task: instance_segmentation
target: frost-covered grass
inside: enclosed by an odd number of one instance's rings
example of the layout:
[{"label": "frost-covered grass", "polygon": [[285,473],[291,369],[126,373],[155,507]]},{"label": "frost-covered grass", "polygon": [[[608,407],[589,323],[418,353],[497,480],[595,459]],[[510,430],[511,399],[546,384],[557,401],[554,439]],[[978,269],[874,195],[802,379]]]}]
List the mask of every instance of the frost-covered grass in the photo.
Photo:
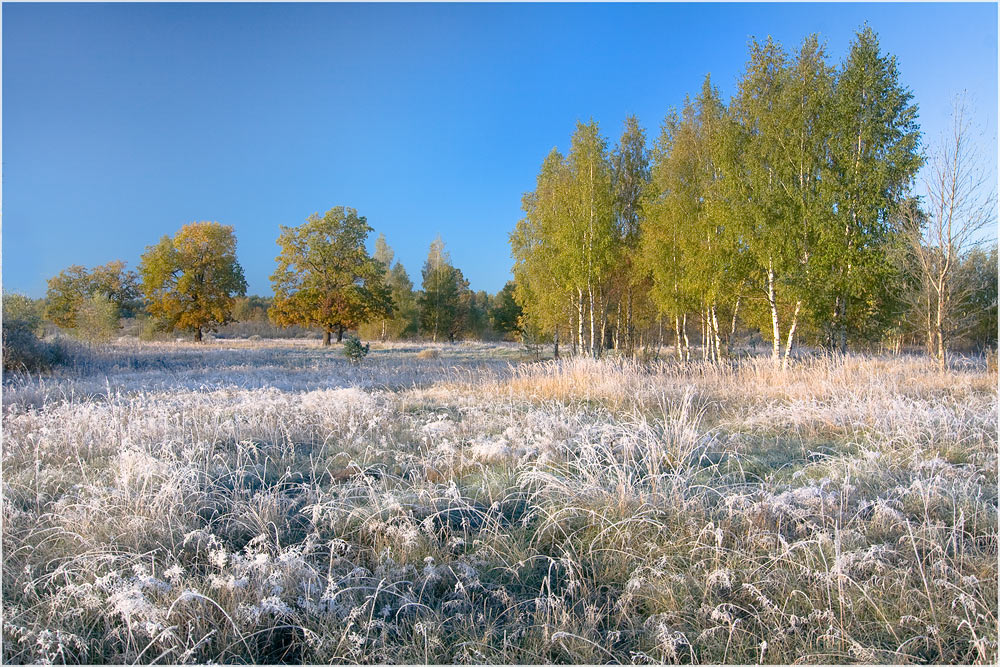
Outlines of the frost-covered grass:
[{"label": "frost-covered grass", "polygon": [[3,401],[3,662],[584,663],[997,662],[997,376],[973,363],[944,377],[922,359],[816,358],[782,371],[759,359],[721,366],[579,360],[522,364],[517,345],[440,345],[432,356],[417,345],[377,345],[360,366],[311,342],[121,345],[85,350],[74,367],[51,376],[6,379]]}]

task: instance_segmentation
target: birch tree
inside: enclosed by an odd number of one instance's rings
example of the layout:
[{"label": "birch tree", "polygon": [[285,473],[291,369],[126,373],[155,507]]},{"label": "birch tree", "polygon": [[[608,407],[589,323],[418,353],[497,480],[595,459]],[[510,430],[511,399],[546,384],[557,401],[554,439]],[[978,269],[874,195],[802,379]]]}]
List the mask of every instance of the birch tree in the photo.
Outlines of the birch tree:
[{"label": "birch tree", "polygon": [[964,303],[969,295],[959,277],[959,264],[967,252],[982,241],[982,231],[996,223],[996,186],[987,173],[976,146],[976,138],[963,95],[954,104],[950,131],[932,151],[925,180],[926,196],[925,203],[927,222],[920,235],[913,236],[914,249],[921,271],[928,283],[932,299],[934,350],[940,371],[946,370],[953,336],[962,329],[961,315]]},{"label": "birch tree", "polygon": [[560,331],[564,326],[570,333],[575,329],[569,321],[576,311],[571,305],[577,303],[573,275],[574,261],[562,230],[570,225],[568,196],[569,186],[569,170],[561,153],[554,148],[544,159],[537,177],[535,190],[524,195],[522,199],[522,209],[525,214],[510,235],[511,253],[514,260],[515,298],[522,311],[521,327],[525,332],[552,336],[555,356],[559,356],[558,350]]},{"label": "birch tree", "polygon": [[589,314],[589,333],[586,350],[595,357],[599,357],[602,350],[607,311],[607,279],[612,268],[615,248],[610,165],[608,159],[606,141],[601,135],[597,123],[592,120],[586,124],[578,122],[573,136],[567,161],[569,172],[569,216],[561,235],[566,251],[572,258],[572,281],[577,291],[578,339],[583,349],[584,311]]},{"label": "birch tree", "polygon": [[817,288],[812,292],[823,297],[822,309],[831,345],[845,353],[849,338],[875,338],[897,308],[899,276],[894,274],[890,253],[905,231],[900,225],[901,217],[893,214],[911,188],[915,174],[921,165],[917,108],[911,92],[900,84],[896,58],[880,51],[877,35],[867,26],[856,34],[846,59],[838,71],[832,102],[829,144],[829,167],[824,174],[823,182],[833,221],[825,230],[823,263],[826,289]]},{"label": "birch tree", "polygon": [[636,298],[642,298],[641,279],[636,270],[641,225],[645,217],[643,203],[650,180],[650,162],[645,132],[634,115],[626,118],[622,135],[612,155],[612,169],[613,209],[615,228],[620,255],[616,272],[616,291],[619,296],[618,313],[616,320],[616,335],[630,355],[634,352],[634,315]]}]

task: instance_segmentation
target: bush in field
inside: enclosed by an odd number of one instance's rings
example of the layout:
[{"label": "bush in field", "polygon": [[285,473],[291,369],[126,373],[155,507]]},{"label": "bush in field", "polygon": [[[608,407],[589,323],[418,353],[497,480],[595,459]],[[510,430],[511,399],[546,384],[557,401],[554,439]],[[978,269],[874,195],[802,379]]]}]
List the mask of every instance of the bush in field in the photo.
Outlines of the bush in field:
[{"label": "bush in field", "polygon": [[3,317],[2,340],[3,371],[15,370],[36,372],[46,370],[62,360],[64,355],[60,345],[42,342],[39,338],[42,317],[35,303],[20,293],[3,294]]},{"label": "bush in field", "polygon": [[37,334],[40,330],[42,323],[42,315],[40,306],[24,295],[16,293],[5,293],[2,300],[3,320],[5,326],[15,321],[26,327],[32,332]]},{"label": "bush in field", "polygon": [[70,266],[48,280],[45,313],[48,320],[65,330],[75,330],[85,338],[89,338],[86,324],[80,320],[83,309],[87,309],[92,298],[99,295],[116,306],[116,317],[132,317],[140,310],[138,278],[134,271],[126,270],[124,261],[116,260],[89,270],[79,265]]},{"label": "bush in field", "polygon": [[96,293],[83,302],[78,311],[77,318],[77,333],[80,338],[96,342],[107,342],[120,330],[120,313],[118,305],[104,294]]},{"label": "bush in field", "polygon": [[348,335],[345,339],[344,344],[344,354],[354,363],[359,363],[368,353],[370,348],[370,344],[366,344],[362,345],[361,341],[356,337]]}]

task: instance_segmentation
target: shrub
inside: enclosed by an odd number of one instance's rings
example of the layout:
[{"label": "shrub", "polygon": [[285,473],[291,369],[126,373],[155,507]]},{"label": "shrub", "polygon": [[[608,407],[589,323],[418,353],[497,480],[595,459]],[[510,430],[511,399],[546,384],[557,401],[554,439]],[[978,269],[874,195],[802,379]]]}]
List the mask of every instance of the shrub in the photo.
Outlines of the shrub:
[{"label": "shrub", "polygon": [[2,296],[3,323],[18,322],[34,333],[38,333],[41,327],[42,321],[41,309],[37,303],[24,295],[17,293],[7,293]]},{"label": "shrub", "polygon": [[359,363],[368,353],[370,348],[370,344],[362,344],[359,338],[348,335],[344,341],[344,354],[354,363]]},{"label": "shrub", "polygon": [[85,340],[100,342],[107,342],[116,335],[120,328],[119,306],[104,294],[94,294],[80,305],[77,317],[78,328],[76,332],[77,336]]},{"label": "shrub", "polygon": [[4,371],[20,371],[37,372],[47,370],[64,359],[65,353],[59,344],[42,342],[37,335],[41,325],[41,316],[34,302],[23,295],[13,293],[3,295],[2,366]]},{"label": "shrub", "polygon": [[440,357],[440,352],[436,349],[431,348],[422,350],[417,354],[417,358],[423,360],[436,359]]}]

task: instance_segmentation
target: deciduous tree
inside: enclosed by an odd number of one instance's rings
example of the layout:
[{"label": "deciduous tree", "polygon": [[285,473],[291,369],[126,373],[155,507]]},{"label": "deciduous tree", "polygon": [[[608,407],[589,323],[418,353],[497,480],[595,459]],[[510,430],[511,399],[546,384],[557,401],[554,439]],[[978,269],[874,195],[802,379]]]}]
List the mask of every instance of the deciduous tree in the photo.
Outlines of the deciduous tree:
[{"label": "deciduous tree", "polygon": [[967,252],[981,241],[980,232],[996,222],[996,190],[981,161],[975,144],[976,140],[963,96],[955,101],[950,134],[942,138],[931,154],[926,184],[926,201],[927,225],[913,239],[913,246],[921,271],[929,286],[932,299],[934,350],[940,370],[945,370],[953,337],[968,326],[966,303],[970,296],[967,284],[960,280],[959,267]]},{"label": "deciduous tree", "polygon": [[821,322],[836,350],[847,351],[848,338],[870,339],[878,336],[898,307],[900,277],[891,273],[896,265],[889,257],[899,238],[905,233],[895,212],[910,189],[917,170],[921,165],[916,105],[911,92],[901,84],[895,57],[881,52],[876,34],[867,26],[856,34],[845,61],[838,70],[830,108],[828,150],[829,165],[821,182],[832,219],[824,231],[820,249],[823,281],[814,283],[813,294],[820,297]]},{"label": "deciduous tree", "polygon": [[45,317],[56,325],[65,329],[75,329],[77,325],[77,319],[79,311],[83,304],[90,295],[90,277],[86,268],[80,265],[72,265],[48,280],[48,287],[46,296]]},{"label": "deciduous tree", "polygon": [[430,335],[433,341],[437,341],[439,337],[447,337],[450,342],[454,341],[464,328],[463,295],[468,289],[468,284],[461,272],[451,264],[450,256],[444,249],[444,243],[439,236],[432,242],[427,259],[422,270],[423,288],[419,298],[421,328],[426,335]]},{"label": "deciduous tree", "polygon": [[337,331],[337,341],[341,341],[345,330],[392,314],[392,301],[389,289],[385,283],[385,267],[378,261],[369,256],[364,244],[371,227],[353,208],[338,206],[326,212],[322,217],[314,213],[299,227],[283,227],[277,242],[281,250],[277,258],[278,267],[271,277],[275,298],[269,313],[275,324],[313,326],[323,329],[323,346],[330,345],[332,331]]},{"label": "deciduous tree", "polygon": [[183,226],[173,237],[164,236],[157,245],[147,247],[139,267],[141,286],[150,314],[160,319],[168,330],[178,329],[193,330],[195,341],[201,341],[203,330],[230,322],[235,297],[246,295],[246,283],[242,268],[236,258],[236,240],[232,227],[213,222],[196,222]]}]

